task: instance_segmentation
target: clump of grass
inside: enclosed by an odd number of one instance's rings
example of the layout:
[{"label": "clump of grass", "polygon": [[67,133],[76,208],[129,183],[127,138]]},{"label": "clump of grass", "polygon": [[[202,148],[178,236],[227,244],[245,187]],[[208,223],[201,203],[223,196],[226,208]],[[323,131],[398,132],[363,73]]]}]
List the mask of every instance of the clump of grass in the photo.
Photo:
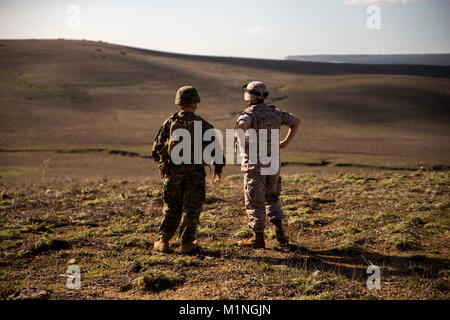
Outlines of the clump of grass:
[{"label": "clump of grass", "polygon": [[139,288],[143,291],[148,291],[157,292],[161,291],[181,285],[186,281],[185,277],[180,274],[168,271],[150,270],[147,274],[137,280],[137,284]]},{"label": "clump of grass", "polygon": [[360,230],[354,227],[350,227],[345,235],[344,239],[339,247],[340,250],[345,251],[356,251],[361,249],[364,244],[366,240],[366,234]]},{"label": "clump of grass", "polygon": [[213,228],[206,227],[204,228],[199,228],[197,231],[197,236],[200,237],[209,237],[213,235],[214,235],[215,232]]},{"label": "clump of grass", "polygon": [[376,295],[372,294],[369,294],[365,296],[361,299],[364,300],[379,300],[379,299]]},{"label": "clump of grass", "polygon": [[272,239],[276,238],[276,234],[274,229],[272,228],[267,228],[264,233],[265,233],[266,238],[268,239]]},{"label": "clump of grass", "polygon": [[115,265],[112,263],[100,262],[98,263],[92,264],[88,266],[89,265],[82,265],[80,266],[81,270],[86,270],[85,274],[84,272],[85,277],[101,277],[113,274],[115,269],[111,268]]},{"label": "clump of grass", "polygon": [[393,178],[389,178],[384,180],[379,183],[380,187],[387,188],[393,188],[398,186],[399,185],[399,181],[397,179]]},{"label": "clump of grass", "polygon": [[302,197],[296,195],[282,194],[280,198],[281,198],[283,205],[291,205],[298,202],[302,200]]},{"label": "clump of grass", "polygon": [[150,242],[144,239],[138,238],[135,238],[127,240],[123,243],[124,247],[136,247],[144,249],[148,249],[150,246]]},{"label": "clump of grass", "polygon": [[126,233],[130,233],[131,231],[131,230],[128,226],[124,225],[121,225],[111,228],[102,235],[107,236],[111,236],[111,237],[115,236],[119,236],[122,235]]},{"label": "clump of grass", "polygon": [[239,181],[243,179],[241,174],[237,174],[233,175],[230,175],[226,177],[226,180],[233,181]]},{"label": "clump of grass", "polygon": [[312,224],[315,225],[325,225],[329,224],[335,220],[335,218],[333,217],[325,216],[321,216],[312,219]]},{"label": "clump of grass", "polygon": [[444,224],[437,222],[432,222],[425,224],[424,227],[427,230],[433,232],[437,232],[445,229],[449,229]]},{"label": "clump of grass", "polygon": [[20,246],[24,242],[21,240],[3,240],[0,244],[0,249],[5,250],[12,249]]},{"label": "clump of grass", "polygon": [[83,206],[90,206],[105,205],[107,203],[106,199],[96,199],[92,200],[87,200],[83,202]]},{"label": "clump of grass", "polygon": [[219,217],[210,212],[212,211],[207,211],[211,213],[209,213],[203,214],[201,218],[200,224],[203,226],[206,226],[210,228],[215,228],[217,227],[219,222],[220,222],[220,217]]},{"label": "clump of grass", "polygon": [[290,280],[293,285],[298,289],[305,295],[314,295],[318,293],[317,290],[317,283],[313,277],[312,276],[304,275],[305,276],[295,277]]},{"label": "clump of grass", "polygon": [[398,216],[392,213],[388,212],[380,212],[379,214],[374,217],[375,221],[380,222],[385,222],[394,220],[399,217]]},{"label": "clump of grass", "polygon": [[346,173],[341,172],[337,173],[333,181],[342,185],[348,184],[363,183],[364,183],[364,178],[360,176],[358,176],[352,173]]},{"label": "clump of grass", "polygon": [[0,270],[0,281],[7,280],[8,278],[8,274],[4,271]]},{"label": "clump of grass", "polygon": [[385,242],[395,248],[399,250],[409,250],[414,249],[417,247],[418,243],[416,236],[414,234],[407,232],[401,232],[397,233],[393,233],[389,236],[385,238]]},{"label": "clump of grass", "polygon": [[300,299],[303,300],[337,300],[341,297],[338,294],[332,291],[325,291],[327,292],[323,292],[317,295],[306,295],[301,297]]},{"label": "clump of grass", "polygon": [[71,242],[81,242],[85,240],[87,240],[93,237],[97,232],[96,232],[93,230],[87,230],[89,231],[84,231],[76,234],[70,237],[69,240]]},{"label": "clump of grass", "polygon": [[44,235],[41,239],[36,242],[34,248],[32,249],[32,253],[40,253],[45,251],[66,249],[70,247],[70,243],[67,240],[59,238],[51,237],[47,235]]},{"label": "clump of grass", "polygon": [[430,202],[424,201],[426,202],[420,202],[411,204],[408,209],[408,211],[418,211],[420,212],[429,211],[435,208],[435,205],[431,202]]},{"label": "clump of grass", "polygon": [[166,265],[172,263],[165,258],[166,257],[160,256],[144,256],[137,259],[135,259],[130,269],[134,272],[139,272],[146,269],[147,267],[157,265]]},{"label": "clump of grass", "polygon": [[213,204],[221,202],[224,202],[224,200],[213,195],[208,193],[205,200],[205,204]]},{"label": "clump of grass", "polygon": [[270,264],[264,263],[263,263],[259,265],[259,268],[260,272],[264,273],[269,272],[273,272],[277,271],[277,268],[274,266]]},{"label": "clump of grass", "polygon": [[5,230],[1,230],[0,233],[0,240],[11,240],[20,238],[20,232],[16,230],[12,229],[7,229]]},{"label": "clump of grass", "polygon": [[151,231],[152,227],[153,227],[151,223],[145,223],[147,224],[143,224],[139,225],[137,229],[136,230],[137,233],[147,233]]},{"label": "clump of grass", "polygon": [[362,230],[356,227],[352,226],[351,226],[347,228],[347,233],[353,235],[354,235],[358,234],[362,232]]},{"label": "clump of grass", "polygon": [[237,238],[250,238],[253,234],[253,232],[251,228],[247,226],[243,226],[236,231],[234,235]]},{"label": "clump of grass", "polygon": [[296,213],[299,215],[311,214],[313,211],[311,207],[301,207],[297,209]]},{"label": "clump of grass", "polygon": [[188,256],[184,256],[184,257],[177,258],[174,262],[175,264],[179,266],[186,267],[195,266],[199,264],[193,259],[194,258]]},{"label": "clump of grass", "polygon": [[309,220],[303,217],[291,217],[288,221],[289,226],[298,227],[308,227],[313,225],[312,221]]},{"label": "clump of grass", "polygon": [[238,246],[236,242],[223,242],[222,241],[212,244],[212,247],[215,248],[230,248]]},{"label": "clump of grass", "polygon": [[144,266],[149,266],[158,265],[169,264],[169,262],[165,257],[161,256],[144,256],[139,259],[140,263]]}]

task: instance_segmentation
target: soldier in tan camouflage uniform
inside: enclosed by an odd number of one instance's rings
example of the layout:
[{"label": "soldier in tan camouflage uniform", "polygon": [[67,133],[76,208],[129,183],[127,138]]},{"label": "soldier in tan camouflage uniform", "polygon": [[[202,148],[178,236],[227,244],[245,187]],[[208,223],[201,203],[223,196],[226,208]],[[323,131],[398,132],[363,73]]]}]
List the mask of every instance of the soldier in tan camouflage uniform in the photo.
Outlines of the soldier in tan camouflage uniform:
[{"label": "soldier in tan camouflage uniform", "polygon": [[[265,248],[264,233],[266,218],[266,214],[274,226],[278,242],[282,245],[288,245],[288,238],[285,236],[282,225],[282,221],[284,214],[280,204],[281,180],[279,166],[277,173],[272,175],[261,175],[261,165],[258,160],[254,165],[248,159],[247,154],[241,168],[244,173],[245,206],[247,215],[249,219],[249,226],[254,230],[254,235],[252,239],[240,241],[239,245],[243,247],[261,248]],[[300,120],[293,115],[279,110],[273,106],[268,105],[264,103],[264,99],[268,97],[268,91],[263,82],[255,81],[243,86],[244,98],[249,106],[237,119],[237,127],[245,131],[252,128],[256,130],[257,136],[260,129],[279,129],[283,125],[289,126],[289,130],[288,134],[284,140],[280,142],[280,148],[284,148],[291,142],[295,135],[300,124]]]},{"label": "soldier in tan camouflage uniform", "polygon": [[[161,178],[165,178],[163,189],[163,198],[164,202],[163,213],[164,217],[159,232],[160,237],[154,245],[155,250],[163,252],[169,252],[169,241],[175,233],[180,223],[184,209],[185,213],[180,231],[182,240],[181,253],[189,253],[199,248],[195,240],[197,227],[201,210],[205,200],[205,170],[203,164],[183,164],[175,165],[170,158],[170,146],[171,134],[175,121],[189,125],[196,121],[202,121],[202,136],[205,131],[214,127],[195,113],[200,98],[195,88],[187,86],[179,89],[174,103],[180,107],[180,111],[174,114],[164,122],[155,139],[152,151],[152,157],[159,165]],[[222,168],[226,164],[216,164],[212,180],[217,183],[221,178]],[[191,137],[191,150],[193,150],[194,137]]]}]

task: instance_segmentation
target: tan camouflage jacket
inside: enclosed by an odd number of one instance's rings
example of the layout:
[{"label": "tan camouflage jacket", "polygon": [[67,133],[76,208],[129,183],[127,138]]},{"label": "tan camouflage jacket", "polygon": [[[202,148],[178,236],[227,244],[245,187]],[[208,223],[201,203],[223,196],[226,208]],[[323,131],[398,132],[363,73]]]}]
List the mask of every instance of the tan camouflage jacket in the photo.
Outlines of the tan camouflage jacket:
[{"label": "tan camouflage jacket", "polygon": [[[299,119],[292,114],[280,110],[274,106],[262,103],[260,104],[253,105],[242,112],[236,121],[237,124],[242,120],[246,122],[248,128],[257,130],[257,135],[259,129],[276,129],[280,129],[282,125],[291,126]],[[258,163],[254,165],[249,164],[248,155],[248,148],[246,148],[245,162],[244,160],[241,167],[242,171],[246,171],[249,169],[257,169],[262,166],[259,162],[259,155],[258,158]],[[270,133],[268,133],[267,149],[270,154]]]}]

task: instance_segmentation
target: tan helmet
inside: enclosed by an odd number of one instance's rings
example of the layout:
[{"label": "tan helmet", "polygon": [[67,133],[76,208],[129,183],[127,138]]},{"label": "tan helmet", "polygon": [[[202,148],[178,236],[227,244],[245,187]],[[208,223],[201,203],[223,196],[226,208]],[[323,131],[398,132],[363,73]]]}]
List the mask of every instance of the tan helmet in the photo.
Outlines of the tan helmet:
[{"label": "tan helmet", "polygon": [[263,82],[259,81],[254,81],[244,85],[242,88],[244,92],[244,99],[245,101],[258,100],[263,100],[267,98],[268,96],[268,91],[266,86]]},{"label": "tan helmet", "polygon": [[187,105],[196,103],[200,103],[200,97],[195,87],[189,86],[185,86],[180,88],[179,88],[176,95],[175,102],[176,105]]}]

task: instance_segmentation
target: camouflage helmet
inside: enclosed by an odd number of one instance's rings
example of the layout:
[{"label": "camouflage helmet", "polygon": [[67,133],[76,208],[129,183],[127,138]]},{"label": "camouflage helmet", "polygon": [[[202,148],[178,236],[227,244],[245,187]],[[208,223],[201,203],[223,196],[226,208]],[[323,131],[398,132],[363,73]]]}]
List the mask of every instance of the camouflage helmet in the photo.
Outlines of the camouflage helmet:
[{"label": "camouflage helmet", "polygon": [[244,85],[242,88],[244,92],[244,99],[245,101],[256,100],[263,100],[267,98],[268,96],[268,91],[266,86],[263,82],[259,81],[254,81]]},{"label": "camouflage helmet", "polygon": [[179,88],[176,95],[175,102],[176,105],[184,105],[189,104],[200,103],[200,97],[195,87],[189,86],[185,86],[180,88]]}]

